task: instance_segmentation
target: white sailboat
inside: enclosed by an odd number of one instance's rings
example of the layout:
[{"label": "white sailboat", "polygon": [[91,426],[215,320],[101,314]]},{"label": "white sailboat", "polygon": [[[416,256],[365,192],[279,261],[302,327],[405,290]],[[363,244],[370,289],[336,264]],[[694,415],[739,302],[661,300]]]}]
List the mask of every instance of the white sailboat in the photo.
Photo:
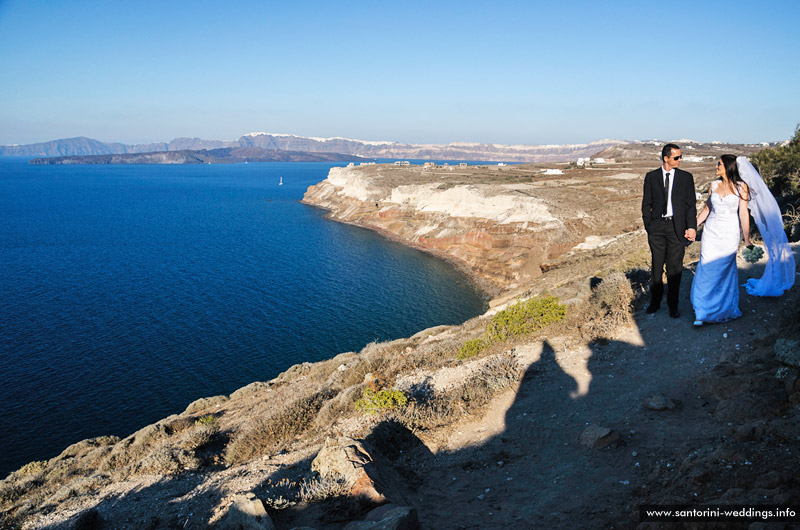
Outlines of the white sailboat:
[{"label": "white sailboat", "polygon": [[283,184],[282,176],[281,178],[280,176],[279,186],[282,186]]}]

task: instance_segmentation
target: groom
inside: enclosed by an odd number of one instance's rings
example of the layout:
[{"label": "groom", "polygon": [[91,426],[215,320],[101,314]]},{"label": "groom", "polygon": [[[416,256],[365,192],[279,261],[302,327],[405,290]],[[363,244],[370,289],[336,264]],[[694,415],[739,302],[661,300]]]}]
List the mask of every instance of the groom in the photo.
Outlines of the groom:
[{"label": "groom", "polygon": [[667,298],[670,318],[679,318],[678,299],[685,248],[696,236],[696,202],[693,175],[679,168],[682,155],[678,145],[668,143],[663,147],[661,155],[662,166],[645,175],[642,205],[642,217],[648,237],[652,260],[652,280],[650,304],[646,311],[649,315],[659,310],[664,290],[662,275],[665,263],[666,267],[668,291]]}]

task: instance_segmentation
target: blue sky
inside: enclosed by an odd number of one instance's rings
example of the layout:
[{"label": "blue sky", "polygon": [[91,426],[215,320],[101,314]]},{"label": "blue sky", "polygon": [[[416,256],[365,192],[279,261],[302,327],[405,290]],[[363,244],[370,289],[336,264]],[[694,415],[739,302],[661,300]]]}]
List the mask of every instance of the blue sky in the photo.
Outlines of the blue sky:
[{"label": "blue sky", "polygon": [[800,48],[800,2],[777,0],[759,6],[754,2],[590,2],[574,1],[416,2],[291,2],[121,1],[0,0],[0,144],[27,143],[77,136],[129,143],[165,141],[182,136],[232,140],[247,132],[260,131],[424,143],[463,141],[514,144],[579,143],[601,139],[694,139],[704,141],[754,142],[789,139],[800,120],[800,70],[796,62]]}]

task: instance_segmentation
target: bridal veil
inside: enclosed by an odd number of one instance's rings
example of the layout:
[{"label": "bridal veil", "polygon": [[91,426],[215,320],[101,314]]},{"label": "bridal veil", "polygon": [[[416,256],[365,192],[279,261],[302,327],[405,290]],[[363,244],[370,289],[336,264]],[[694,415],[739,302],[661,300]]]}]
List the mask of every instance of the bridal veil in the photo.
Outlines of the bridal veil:
[{"label": "bridal veil", "polygon": [[793,285],[795,276],[795,263],[793,254],[784,231],[782,218],[779,206],[761,177],[753,165],[743,156],[738,156],[737,161],[737,167],[740,175],[749,188],[749,199],[748,206],[760,232],[768,258],[765,270],[760,279],[751,278],[744,285],[748,293],[752,295],[773,297],[781,295]]}]

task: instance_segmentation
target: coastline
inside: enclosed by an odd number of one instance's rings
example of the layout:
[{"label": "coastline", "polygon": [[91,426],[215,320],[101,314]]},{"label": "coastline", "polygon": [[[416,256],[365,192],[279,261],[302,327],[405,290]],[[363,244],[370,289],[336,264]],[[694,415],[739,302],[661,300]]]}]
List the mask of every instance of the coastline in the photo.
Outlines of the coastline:
[{"label": "coastline", "polygon": [[302,199],[300,203],[327,213],[323,216],[330,221],[350,225],[377,233],[389,240],[410,248],[432,255],[446,262],[454,267],[465,276],[482,296],[487,305],[490,306],[492,301],[503,294],[503,288],[487,279],[480,276],[465,262],[443,251],[421,245],[403,238],[399,235],[385,229],[345,219],[336,218],[332,209]]}]

